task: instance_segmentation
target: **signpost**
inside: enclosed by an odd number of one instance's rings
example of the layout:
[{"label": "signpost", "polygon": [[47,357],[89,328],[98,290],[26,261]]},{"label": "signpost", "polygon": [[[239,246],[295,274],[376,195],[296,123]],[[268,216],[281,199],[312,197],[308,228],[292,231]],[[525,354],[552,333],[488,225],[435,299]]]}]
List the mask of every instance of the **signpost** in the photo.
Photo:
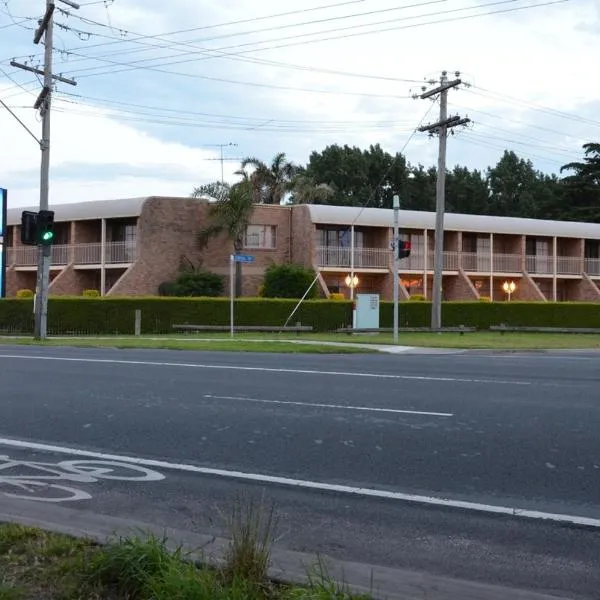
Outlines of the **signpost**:
[{"label": "signpost", "polygon": [[0,297],[3,298],[6,296],[6,283],[5,279],[6,275],[6,249],[5,245],[6,227],[7,205],[7,198],[8,194],[6,189],[0,187]]},{"label": "signpost", "polygon": [[231,254],[230,257],[230,336],[234,338],[234,313],[235,283],[235,263],[254,263],[255,257],[251,255]]}]

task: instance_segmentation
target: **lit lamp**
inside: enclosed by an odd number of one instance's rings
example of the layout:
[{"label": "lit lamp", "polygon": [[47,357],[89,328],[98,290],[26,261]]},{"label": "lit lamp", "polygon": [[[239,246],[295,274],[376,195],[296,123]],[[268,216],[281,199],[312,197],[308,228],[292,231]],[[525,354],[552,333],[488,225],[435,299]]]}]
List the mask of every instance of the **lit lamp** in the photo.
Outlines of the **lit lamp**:
[{"label": "lit lamp", "polygon": [[511,296],[514,292],[516,289],[516,285],[513,280],[512,282],[505,281],[503,285],[503,289],[507,295],[508,297],[508,301],[512,300],[511,299]]},{"label": "lit lamp", "polygon": [[354,275],[353,276],[349,275],[347,275],[345,279],[346,286],[352,289],[356,288],[358,285],[359,281],[358,276]]}]

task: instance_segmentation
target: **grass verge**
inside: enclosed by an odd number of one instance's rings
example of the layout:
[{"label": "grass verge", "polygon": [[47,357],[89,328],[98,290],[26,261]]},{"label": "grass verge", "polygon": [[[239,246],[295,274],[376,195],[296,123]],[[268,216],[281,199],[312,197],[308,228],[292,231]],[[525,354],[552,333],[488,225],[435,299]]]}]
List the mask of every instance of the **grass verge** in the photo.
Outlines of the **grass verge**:
[{"label": "grass verge", "polygon": [[[0,344],[40,344],[52,346],[100,347],[124,348],[254,352],[302,353],[321,354],[348,354],[373,352],[372,345],[393,345],[393,336],[388,334],[318,334],[236,333],[233,340],[228,334],[214,333],[189,334],[146,336],[137,337],[129,336],[65,337],[51,338],[41,343],[30,338],[14,337],[0,337]],[[600,349],[600,335],[588,334],[521,333],[504,333],[484,331],[464,334],[415,332],[405,333],[401,331],[399,335],[399,345],[406,346],[460,349],[510,350],[585,349]],[[363,347],[345,346],[326,346],[322,342],[357,344]]]},{"label": "grass verge", "polygon": [[241,498],[236,503],[230,519],[231,542],[218,568],[208,566],[202,556],[187,554],[180,548],[170,552],[166,540],[153,536],[116,538],[101,546],[90,541],[48,533],[38,529],[9,524],[0,524],[0,600],[80,600],[235,600],[368,600],[368,596],[354,596],[345,586],[333,581],[319,562],[316,569],[307,574],[308,585],[296,586],[271,582],[268,577],[272,543],[275,537],[277,521],[274,509],[265,510],[264,504]]},{"label": "grass verge", "polygon": [[312,354],[361,354],[378,352],[367,345],[363,347],[333,346],[319,343],[319,340],[307,340],[311,343],[297,344],[287,340],[251,339],[228,339],[224,338],[202,339],[176,339],[167,337],[154,339],[143,337],[118,337],[65,338],[55,339],[49,338],[43,341],[37,341],[31,338],[11,337],[0,338],[0,345],[25,345],[85,347],[101,347],[125,349],[158,349],[204,351],[246,352]]}]

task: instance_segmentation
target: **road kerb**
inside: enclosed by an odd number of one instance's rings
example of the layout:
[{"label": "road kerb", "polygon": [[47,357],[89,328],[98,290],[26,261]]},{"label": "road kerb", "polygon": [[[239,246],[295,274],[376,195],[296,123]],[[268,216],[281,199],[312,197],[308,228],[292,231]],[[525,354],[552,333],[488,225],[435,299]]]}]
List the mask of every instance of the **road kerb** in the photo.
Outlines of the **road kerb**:
[{"label": "road kerb", "polygon": [[[102,545],[115,535],[123,537],[141,532],[167,538],[170,548],[182,547],[191,553],[192,558],[202,559],[212,565],[218,566],[228,543],[226,539],[153,525],[132,520],[30,501],[17,500],[0,496],[0,523],[17,523],[79,538],[88,538]],[[346,583],[352,592],[369,594],[376,600],[415,600],[425,598],[432,600],[504,600],[568,600],[563,597],[448,578],[421,572],[337,560],[320,555],[317,559],[325,563],[328,572],[333,578]],[[301,585],[307,583],[307,570],[318,563],[315,555],[274,548],[269,575],[273,580]]]}]

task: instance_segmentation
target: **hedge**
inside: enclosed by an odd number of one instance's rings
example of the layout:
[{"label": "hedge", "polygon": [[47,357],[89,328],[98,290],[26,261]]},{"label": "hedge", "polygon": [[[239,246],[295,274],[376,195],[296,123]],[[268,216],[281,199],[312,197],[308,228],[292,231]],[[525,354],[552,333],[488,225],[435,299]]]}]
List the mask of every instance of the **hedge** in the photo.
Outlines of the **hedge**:
[{"label": "hedge", "polygon": [[[225,298],[163,298],[159,297],[109,298],[55,297],[49,299],[48,316],[48,331],[50,335],[66,334],[111,334],[130,335],[134,333],[134,317],[136,308],[142,311],[142,334],[172,333],[174,324],[229,325],[229,300]],[[503,323],[514,326],[551,327],[600,327],[600,304],[589,303],[463,302],[448,302],[443,304],[442,315],[444,327],[462,325],[485,329]],[[312,326],[315,331],[331,331],[352,324],[351,305],[350,301],[306,300],[289,322]],[[235,321],[237,325],[253,325],[282,326],[297,304],[297,300],[278,299],[244,298],[235,301]],[[0,303],[0,333],[31,333],[33,329],[32,299],[2,299]],[[400,325],[404,327],[428,327],[431,319],[431,302],[402,302],[399,307]],[[380,327],[391,327],[393,322],[393,303],[381,302]]]}]

